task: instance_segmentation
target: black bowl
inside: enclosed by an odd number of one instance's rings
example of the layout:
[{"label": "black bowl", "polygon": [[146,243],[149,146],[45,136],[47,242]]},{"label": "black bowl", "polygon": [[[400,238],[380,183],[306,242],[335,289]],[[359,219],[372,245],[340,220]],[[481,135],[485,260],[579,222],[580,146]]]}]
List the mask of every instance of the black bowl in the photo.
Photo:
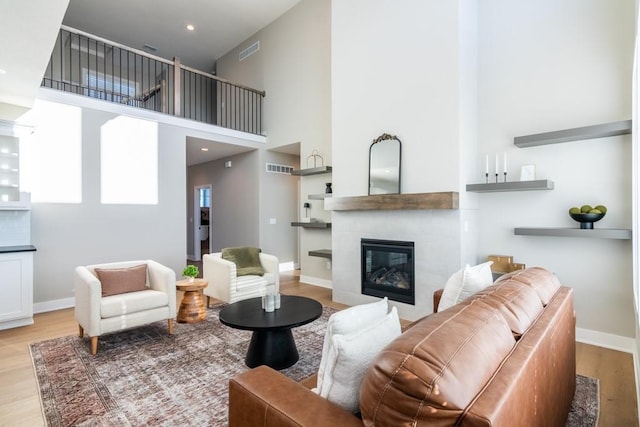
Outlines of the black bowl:
[{"label": "black bowl", "polygon": [[598,221],[602,219],[606,214],[600,214],[582,213],[578,214],[570,213],[571,218],[580,223],[580,229],[593,229],[593,223]]}]

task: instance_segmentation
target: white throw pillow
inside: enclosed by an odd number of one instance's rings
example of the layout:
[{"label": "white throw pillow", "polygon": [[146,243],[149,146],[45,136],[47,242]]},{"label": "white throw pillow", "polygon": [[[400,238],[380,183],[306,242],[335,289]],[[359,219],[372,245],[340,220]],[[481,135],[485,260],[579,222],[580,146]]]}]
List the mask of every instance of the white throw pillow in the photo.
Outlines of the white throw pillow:
[{"label": "white throw pillow", "polygon": [[332,334],[349,334],[367,327],[382,320],[387,314],[388,308],[388,300],[386,296],[385,298],[377,302],[353,306],[333,314],[329,318],[323,344],[322,354],[317,379],[317,385],[314,391],[320,388],[324,379],[326,365],[328,360]]},{"label": "white throw pillow", "polygon": [[330,350],[331,356],[327,364],[324,381],[318,395],[327,399],[348,411],[355,412],[359,411],[359,396],[361,384],[366,371],[378,353],[388,344],[401,334],[401,327],[396,308],[394,306],[388,315],[377,323],[359,331],[344,335],[338,334],[333,335]]},{"label": "white throw pillow", "polygon": [[492,260],[484,263],[471,267],[467,265],[452,275],[448,280],[444,288],[438,307],[438,311],[444,310],[460,302],[490,285],[494,282],[491,270]]}]

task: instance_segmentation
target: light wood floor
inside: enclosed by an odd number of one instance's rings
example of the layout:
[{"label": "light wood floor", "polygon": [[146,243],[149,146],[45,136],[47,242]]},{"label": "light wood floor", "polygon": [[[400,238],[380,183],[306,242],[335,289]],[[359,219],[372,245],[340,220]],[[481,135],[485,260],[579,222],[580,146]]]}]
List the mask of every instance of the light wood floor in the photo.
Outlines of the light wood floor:
[{"label": "light wood floor", "polygon": [[[32,366],[28,347],[28,343],[70,335],[77,334],[77,325],[73,317],[72,308],[35,315],[35,325],[0,331],[0,426],[43,426],[44,422],[41,412],[38,388]],[[601,400],[600,427],[619,426],[638,426],[638,413],[636,404],[633,360],[630,354],[578,343],[576,356],[578,373],[600,379],[600,396]],[[306,296],[316,299],[324,305],[342,309],[347,306],[331,301],[331,290],[324,288],[299,283],[297,275],[281,274],[281,293]]]}]

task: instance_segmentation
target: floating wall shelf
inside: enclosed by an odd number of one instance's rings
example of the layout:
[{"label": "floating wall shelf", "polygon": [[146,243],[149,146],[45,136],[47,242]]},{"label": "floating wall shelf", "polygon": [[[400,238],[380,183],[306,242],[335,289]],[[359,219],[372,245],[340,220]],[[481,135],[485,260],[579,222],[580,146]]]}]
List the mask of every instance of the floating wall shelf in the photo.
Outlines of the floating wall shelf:
[{"label": "floating wall shelf", "polygon": [[458,209],[459,205],[459,196],[457,192],[434,192],[432,193],[413,193],[391,194],[348,197],[333,197],[325,200],[325,209],[336,211],[380,210],[405,210],[428,209]]},{"label": "floating wall shelf", "polygon": [[291,175],[298,176],[305,176],[330,173],[332,172],[332,167],[330,166],[322,166],[320,167],[310,168],[306,169],[294,170],[291,173]]},{"label": "floating wall shelf", "polygon": [[313,200],[324,200],[324,199],[332,197],[332,193],[325,193],[323,194],[310,194],[308,195],[308,199]]},{"label": "floating wall shelf", "polygon": [[632,120],[622,121],[602,124],[549,132],[518,137],[514,137],[514,144],[520,148],[582,140],[620,135],[631,134]]},{"label": "floating wall shelf", "polygon": [[321,249],[317,250],[312,250],[308,252],[308,255],[311,256],[325,258],[331,260],[332,258],[332,253],[331,249]]},{"label": "floating wall shelf", "polygon": [[532,228],[523,227],[519,228],[514,228],[514,235],[533,236],[571,237],[601,238],[608,239],[618,239],[627,240],[631,239],[632,233],[630,229],[613,229],[597,228],[591,229],[569,228]]},{"label": "floating wall shelf", "polygon": [[551,190],[555,187],[553,181],[547,180],[534,180],[530,181],[518,181],[497,183],[467,184],[466,189],[469,192],[499,192],[518,191],[541,190]]},{"label": "floating wall shelf", "polygon": [[297,226],[305,228],[309,228],[326,229],[331,228],[331,223],[329,222],[324,222],[316,221],[314,222],[293,222],[292,221],[291,226]]}]

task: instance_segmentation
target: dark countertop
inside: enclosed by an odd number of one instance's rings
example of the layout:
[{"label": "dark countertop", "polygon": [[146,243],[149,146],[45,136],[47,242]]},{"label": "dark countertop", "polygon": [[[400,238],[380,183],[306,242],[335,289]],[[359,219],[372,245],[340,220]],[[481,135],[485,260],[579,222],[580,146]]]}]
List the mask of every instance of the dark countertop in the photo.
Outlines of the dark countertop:
[{"label": "dark countertop", "polygon": [[32,245],[22,245],[18,246],[0,246],[0,253],[5,253],[24,252],[32,252],[38,250]]}]

